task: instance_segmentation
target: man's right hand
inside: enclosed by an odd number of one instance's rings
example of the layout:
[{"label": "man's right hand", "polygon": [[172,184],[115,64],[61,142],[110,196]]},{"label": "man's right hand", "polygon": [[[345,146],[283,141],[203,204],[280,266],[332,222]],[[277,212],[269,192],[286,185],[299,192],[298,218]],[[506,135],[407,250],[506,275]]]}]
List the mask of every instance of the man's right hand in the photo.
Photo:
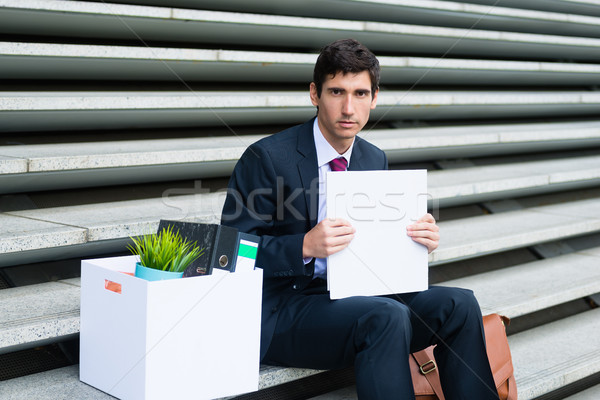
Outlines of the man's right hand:
[{"label": "man's right hand", "polygon": [[303,242],[303,258],[324,258],[346,248],[354,237],[355,229],[348,221],[341,219],[329,219],[325,218],[307,233],[305,234]]}]

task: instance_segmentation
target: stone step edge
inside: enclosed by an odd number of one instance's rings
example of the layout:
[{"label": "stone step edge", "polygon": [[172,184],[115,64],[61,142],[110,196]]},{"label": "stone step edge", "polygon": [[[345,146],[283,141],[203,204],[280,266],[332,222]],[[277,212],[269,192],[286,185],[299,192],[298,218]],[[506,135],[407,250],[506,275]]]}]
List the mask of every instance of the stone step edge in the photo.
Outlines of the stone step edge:
[{"label": "stone step edge", "polygon": [[[313,108],[304,91],[266,92],[184,92],[142,92],[138,91],[110,92],[81,92],[65,91],[63,92],[4,92],[0,102],[0,108],[5,112],[45,112],[49,111],[82,112],[120,111],[143,112],[151,110],[166,112],[176,110],[252,110],[274,110],[284,107],[307,109]],[[600,92],[559,90],[547,92],[537,90],[521,91],[399,91],[382,91],[378,96],[377,106],[386,108],[414,106],[445,106],[466,107],[476,105],[485,107],[528,105],[546,106],[557,105],[591,105],[600,103]]]},{"label": "stone step edge", "polygon": [[[237,161],[247,146],[269,135],[245,135],[233,137],[213,137],[182,139],[136,140],[95,143],[79,143],[7,146],[0,146],[0,157],[6,157],[6,160],[0,160],[0,175],[5,174],[52,172],[69,171],[83,169],[87,170],[156,165],[166,166],[173,164],[229,161]],[[513,144],[534,141],[549,141],[547,137],[543,140],[540,136],[540,131],[544,129],[544,135],[550,135],[552,141],[569,140],[596,140],[600,142],[600,122],[587,122],[536,124],[487,125],[455,127],[419,128],[372,130],[361,135],[388,153],[401,151],[430,150],[437,148],[466,147],[488,145]]]},{"label": "stone step edge", "polygon": [[[583,220],[574,214],[582,207],[593,209],[598,206],[597,200],[592,198],[501,213],[464,218],[459,223],[455,221],[442,221],[439,225],[442,231],[450,232],[446,239],[435,252],[429,255],[430,265],[436,265],[453,261],[523,247],[573,236],[597,232],[600,228],[600,218],[588,218]],[[138,208],[152,204],[158,204],[160,209],[154,210],[154,215],[132,221],[128,225],[114,224],[114,219],[108,224],[103,220],[89,222],[70,220],[69,213],[74,217],[87,209],[94,210],[97,205],[91,205],[11,212],[7,212],[0,215],[13,224],[21,221],[26,224],[33,224],[43,225],[44,232],[36,233],[37,241],[42,240],[45,247],[24,241],[27,236],[20,235],[6,236],[0,242],[0,248],[8,249],[0,256],[11,257],[18,253],[24,256],[30,251],[40,250],[49,251],[57,251],[63,248],[68,249],[70,245],[49,247],[43,237],[52,237],[55,243],[58,238],[51,236],[51,230],[64,232],[73,244],[105,244],[109,246],[112,239],[120,246],[130,236],[135,236],[154,232],[159,219],[181,219],[184,211],[186,220],[195,219],[201,221],[214,223],[218,221],[217,210],[221,210],[225,194],[217,192],[209,195],[201,205],[201,209],[197,209],[199,200],[198,195],[189,195],[170,198],[169,209],[176,205],[177,216],[165,214],[167,205],[164,203],[150,203],[138,200],[127,202],[103,203],[103,207],[119,207],[127,212],[126,206]],[[461,226],[467,223],[475,227],[484,224],[506,222],[508,230],[512,229],[510,223],[515,219],[521,221],[547,221],[555,224],[542,227],[536,225],[533,231],[524,232],[505,232],[502,236],[466,243],[455,238],[454,231],[465,229]],[[558,229],[556,221],[563,220],[563,228]],[[536,237],[531,236],[532,232],[539,233]],[[123,237],[124,231],[128,235]],[[55,214],[59,216],[48,217]]]},{"label": "stone step edge", "polygon": [[[47,394],[49,387],[41,383],[50,378],[54,386],[59,391],[56,395],[62,394],[64,390],[80,395],[81,398],[102,400],[113,398],[90,386],[79,381],[78,365],[55,370],[27,376],[7,381],[0,382],[0,389],[9,390],[13,393],[23,393],[23,387],[29,390],[28,396]],[[317,370],[262,366],[259,385],[261,389],[278,385],[323,372]],[[531,383],[529,377],[524,376],[517,381],[520,400],[528,400],[557,389],[564,385],[561,381],[560,377],[563,370],[555,369],[542,381]],[[586,373],[588,376],[600,370],[600,362],[595,362]],[[541,337],[544,337],[546,326],[539,326],[531,330]],[[572,360],[565,367],[567,374],[574,366],[581,365],[577,360]],[[575,317],[569,317],[558,322],[567,323]],[[521,388],[522,382],[527,382],[527,387]],[[41,397],[27,397],[33,400]],[[568,383],[572,383],[573,379],[567,379]],[[509,344],[514,337],[510,336]],[[589,332],[590,336],[596,332]],[[515,369],[520,368],[516,364]]]},{"label": "stone step edge", "polygon": [[[262,26],[284,28],[298,28],[318,30],[340,29],[344,31],[353,31],[363,34],[369,34],[411,33],[430,37],[436,34],[440,36],[453,38],[519,42],[537,42],[547,44],[553,43],[564,45],[581,46],[585,44],[593,46],[600,46],[600,41],[593,38],[564,36],[547,34],[505,32],[494,30],[476,30],[472,29],[414,25],[396,23],[286,16],[262,14],[184,9],[150,6],[138,6],[107,3],[100,6],[94,3],[88,4],[83,3],[71,4],[67,2],[57,2],[51,7],[45,8],[38,5],[34,0],[21,0],[19,7],[10,7],[21,12],[59,12],[73,15],[95,15],[103,17],[118,15],[122,19],[133,18],[157,20],[180,21],[188,24],[201,23],[240,24],[251,26]],[[600,18],[579,16],[580,21],[598,20]],[[565,19],[562,14],[556,13],[555,18]],[[513,12],[525,12],[515,8]]]},{"label": "stone step edge", "polygon": [[[23,338],[30,338],[32,330],[40,332],[33,336],[35,340],[48,340],[59,341],[62,337],[79,333],[79,303],[73,303],[72,310],[57,314],[48,314],[43,316],[29,317],[3,324],[0,334],[1,341],[0,353],[12,351],[12,347],[19,346],[26,347],[27,341]],[[546,288],[539,289],[540,294],[536,295],[535,290],[539,285],[532,285],[528,297],[523,294],[493,301],[488,303],[479,298],[481,308],[483,314],[498,313],[513,318],[545,309],[553,306],[600,292],[600,280],[595,281],[581,287],[553,288],[553,299],[546,299]],[[567,265],[575,265],[579,262],[584,263],[594,262],[600,259],[600,248],[588,249],[506,268],[512,272],[511,277],[516,273],[522,275],[532,268],[538,269],[558,263],[563,263]],[[439,283],[439,285],[463,287],[473,289],[473,285],[468,284],[474,280],[491,282],[486,285],[496,287],[498,283],[490,277],[497,275],[499,271],[494,271]],[[70,290],[79,292],[79,277],[69,280]],[[24,301],[30,303],[42,300],[37,298],[39,294],[30,294]],[[486,292],[485,288],[486,284],[482,284],[474,294]],[[46,300],[52,293],[45,291],[43,295]],[[521,304],[512,304],[515,297]],[[537,298],[532,303],[529,298]],[[62,292],[65,288],[56,288]],[[564,271],[569,275],[573,272]],[[14,340],[15,334],[19,340]],[[566,278],[560,282],[567,282]]]},{"label": "stone step edge", "polygon": [[[222,50],[186,48],[146,47],[130,46],[102,45],[61,44],[26,42],[0,42],[0,57],[25,57],[38,58],[42,61],[49,58],[64,58],[75,62],[80,59],[108,59],[117,64],[122,61],[193,62],[234,64],[240,64],[247,70],[246,64],[288,66],[303,66],[308,72],[312,72],[317,55],[304,53]],[[440,69],[490,71],[496,74],[510,72],[525,72],[547,73],[559,76],[565,73],[600,74],[600,64],[578,64],[559,62],[515,61],[450,58],[439,59],[426,57],[382,56],[378,58],[383,71],[414,69]],[[288,79],[305,81],[298,74]],[[386,82],[385,74],[382,81]]]}]

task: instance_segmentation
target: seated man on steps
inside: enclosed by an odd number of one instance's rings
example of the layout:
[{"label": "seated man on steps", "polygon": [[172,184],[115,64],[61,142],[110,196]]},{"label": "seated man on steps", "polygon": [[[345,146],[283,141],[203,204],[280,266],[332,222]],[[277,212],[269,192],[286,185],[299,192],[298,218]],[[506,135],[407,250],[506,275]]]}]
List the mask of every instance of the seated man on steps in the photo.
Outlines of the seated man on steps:
[{"label": "seated man on steps", "polygon": [[[368,120],[371,109],[375,109],[379,87],[379,61],[369,50],[358,42],[349,39],[336,41],[323,49],[314,67],[314,79],[310,86],[310,99],[317,109],[317,116],[306,123],[288,129],[252,144],[241,157],[232,174],[222,216],[222,223],[261,237],[256,265],[264,269],[261,345],[261,358],[264,363],[316,369],[337,369],[354,365],[358,398],[363,399],[414,399],[408,360],[410,353],[437,343],[435,354],[446,399],[488,400],[498,398],[486,353],[480,308],[471,291],[457,288],[433,287],[421,292],[375,297],[353,297],[337,300],[330,300],[326,284],[326,257],[345,248],[353,238],[354,228],[345,220],[325,218],[324,180],[328,170],[382,170],[388,167],[384,152],[357,136]],[[438,245],[439,233],[434,218],[429,213],[409,227],[406,234],[432,252]],[[407,268],[400,259],[398,268]]]}]

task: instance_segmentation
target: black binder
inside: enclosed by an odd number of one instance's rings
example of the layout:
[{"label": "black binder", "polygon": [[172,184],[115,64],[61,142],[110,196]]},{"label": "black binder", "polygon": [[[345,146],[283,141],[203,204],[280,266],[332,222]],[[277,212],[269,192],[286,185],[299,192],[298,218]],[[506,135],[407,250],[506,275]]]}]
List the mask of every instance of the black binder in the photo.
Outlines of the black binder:
[{"label": "black binder", "polygon": [[158,232],[160,232],[171,225],[174,232],[178,231],[181,236],[191,242],[196,242],[197,246],[204,249],[204,254],[191,264],[185,271],[183,276],[187,277],[212,274],[214,268],[225,270],[231,272],[235,271],[235,265],[237,260],[238,238],[238,229],[218,224],[210,224],[164,220],[160,220]]}]

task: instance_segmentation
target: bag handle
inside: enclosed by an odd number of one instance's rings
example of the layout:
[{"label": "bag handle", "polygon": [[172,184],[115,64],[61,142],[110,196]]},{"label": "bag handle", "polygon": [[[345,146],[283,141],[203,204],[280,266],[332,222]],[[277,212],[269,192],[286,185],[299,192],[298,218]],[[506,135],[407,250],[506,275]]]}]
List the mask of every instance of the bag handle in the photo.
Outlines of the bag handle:
[{"label": "bag handle", "polygon": [[419,367],[420,373],[425,376],[425,377],[431,386],[437,397],[441,400],[446,400],[443,394],[439,377],[439,374],[435,360],[427,354],[425,350],[424,350],[410,354],[414,359]]}]

